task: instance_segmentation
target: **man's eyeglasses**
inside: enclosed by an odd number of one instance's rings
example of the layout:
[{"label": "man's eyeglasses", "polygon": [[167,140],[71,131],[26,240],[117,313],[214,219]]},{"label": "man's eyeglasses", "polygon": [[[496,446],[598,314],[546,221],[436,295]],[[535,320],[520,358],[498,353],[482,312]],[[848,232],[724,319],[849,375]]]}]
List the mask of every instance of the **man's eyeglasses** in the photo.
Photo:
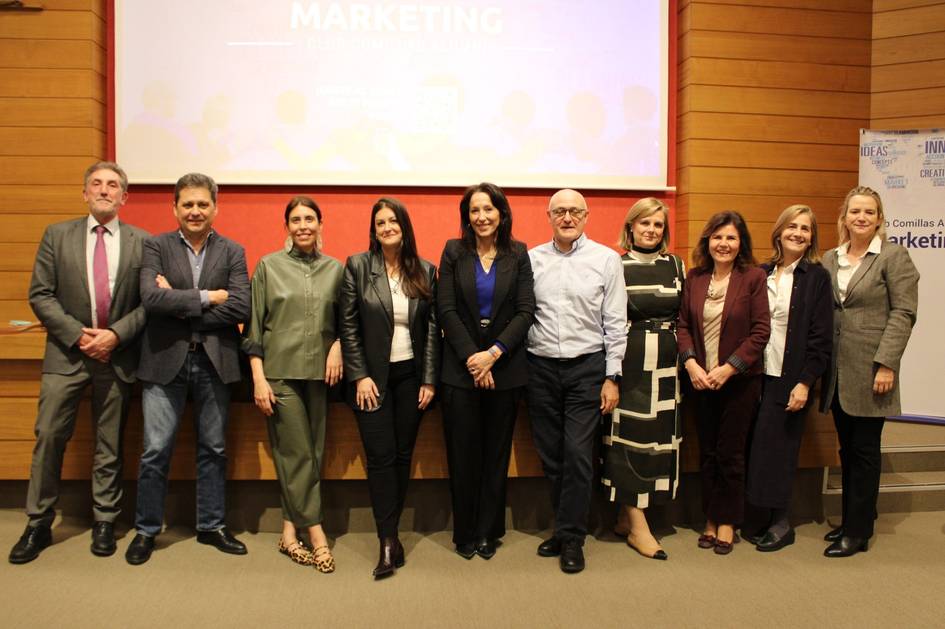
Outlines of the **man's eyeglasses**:
[{"label": "man's eyeglasses", "polygon": [[564,218],[566,214],[570,214],[573,219],[578,221],[584,218],[589,210],[581,208],[554,208],[548,211],[555,220],[560,220]]}]

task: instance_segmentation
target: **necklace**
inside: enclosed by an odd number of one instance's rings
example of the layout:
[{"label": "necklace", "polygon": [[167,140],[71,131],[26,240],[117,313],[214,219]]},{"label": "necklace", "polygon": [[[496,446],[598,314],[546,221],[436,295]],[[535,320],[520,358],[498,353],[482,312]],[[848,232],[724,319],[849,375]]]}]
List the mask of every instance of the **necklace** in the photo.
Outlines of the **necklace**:
[{"label": "necklace", "polygon": [[400,295],[401,291],[402,279],[398,272],[396,277],[392,275],[389,275],[389,284],[392,295]]},{"label": "necklace", "polygon": [[714,299],[719,299],[725,296],[727,290],[729,274],[717,281],[713,272],[707,292],[709,298]]}]

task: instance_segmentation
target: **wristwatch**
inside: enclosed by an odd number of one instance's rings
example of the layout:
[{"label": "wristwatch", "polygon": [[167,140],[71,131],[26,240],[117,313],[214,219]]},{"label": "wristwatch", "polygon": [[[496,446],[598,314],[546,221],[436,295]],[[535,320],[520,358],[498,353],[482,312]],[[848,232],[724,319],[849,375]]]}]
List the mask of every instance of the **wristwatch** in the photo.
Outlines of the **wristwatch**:
[{"label": "wristwatch", "polygon": [[621,375],[619,374],[611,374],[613,375],[608,375],[605,377],[608,381],[609,380],[615,384],[620,384],[621,380]]}]

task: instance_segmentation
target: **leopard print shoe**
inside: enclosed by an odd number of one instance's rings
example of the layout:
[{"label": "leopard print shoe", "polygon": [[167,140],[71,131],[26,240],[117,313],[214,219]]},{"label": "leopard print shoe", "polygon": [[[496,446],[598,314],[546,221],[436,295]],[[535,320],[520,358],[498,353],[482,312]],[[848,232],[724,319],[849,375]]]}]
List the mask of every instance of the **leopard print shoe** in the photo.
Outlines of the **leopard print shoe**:
[{"label": "leopard print shoe", "polygon": [[328,546],[326,544],[315,548],[313,552],[313,565],[320,573],[332,573],[335,569],[335,564],[333,556]]},{"label": "leopard print shoe", "polygon": [[280,538],[278,549],[281,553],[289,557],[293,562],[305,566],[310,566],[315,564],[315,559],[311,551],[305,548],[303,544],[298,540],[288,545],[285,544],[283,539]]}]

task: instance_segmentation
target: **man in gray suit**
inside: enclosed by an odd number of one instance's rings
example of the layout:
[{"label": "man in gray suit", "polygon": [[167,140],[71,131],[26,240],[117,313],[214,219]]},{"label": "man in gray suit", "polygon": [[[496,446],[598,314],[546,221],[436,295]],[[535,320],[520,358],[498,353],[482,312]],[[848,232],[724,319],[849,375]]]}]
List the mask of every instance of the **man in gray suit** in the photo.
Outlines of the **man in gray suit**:
[{"label": "man in gray suit", "polygon": [[229,533],[225,525],[225,483],[226,467],[225,440],[230,385],[240,380],[238,357],[240,337],[237,325],[249,319],[251,298],[244,248],[211,229],[217,213],[217,184],[208,176],[193,172],[180,178],[175,189],[173,210],[180,228],[146,240],[140,276],[141,300],[148,314],[138,374],[143,383],[144,446],[139,471],[135,537],[126,552],[126,560],[134,566],[148,561],[154,548],[154,537],[162,530],[167,480],[176,435],[189,390],[193,402],[197,442],[197,541],[231,554],[246,554],[246,547]]},{"label": "man in gray suit", "polygon": [[54,519],[64,452],[73,431],[81,396],[91,384],[91,406],[95,437],[92,483],[94,521],[91,550],[97,556],[108,556],[116,552],[113,524],[118,515],[121,496],[122,430],[127,414],[139,357],[139,337],[145,323],[145,313],[139,298],[138,275],[146,232],[118,220],[118,212],[127,199],[127,174],[115,163],[98,161],[85,171],[83,197],[89,208],[89,216],[48,226],[39,245],[29,292],[30,305],[47,332],[34,446],[26,509],[29,519],[26,530],[9,555],[9,562],[17,564],[29,562],[51,543],[51,525]]}]

